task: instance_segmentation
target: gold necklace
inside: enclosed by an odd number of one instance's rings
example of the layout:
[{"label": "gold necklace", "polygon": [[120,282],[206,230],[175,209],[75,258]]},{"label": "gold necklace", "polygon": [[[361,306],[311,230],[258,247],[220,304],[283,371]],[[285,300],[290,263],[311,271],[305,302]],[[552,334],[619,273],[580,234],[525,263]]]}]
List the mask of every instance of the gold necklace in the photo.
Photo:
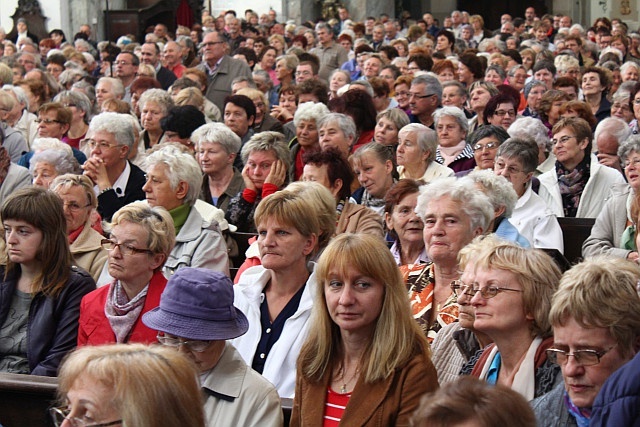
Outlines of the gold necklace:
[{"label": "gold necklace", "polygon": [[345,380],[344,373],[344,365],[341,364],[339,371],[339,375],[340,381],[338,382],[342,382],[342,384],[340,388],[340,393],[343,394],[347,393],[347,384],[354,380],[354,378],[355,378],[359,375],[360,369],[361,368],[357,367],[354,373],[349,379],[349,381]]}]

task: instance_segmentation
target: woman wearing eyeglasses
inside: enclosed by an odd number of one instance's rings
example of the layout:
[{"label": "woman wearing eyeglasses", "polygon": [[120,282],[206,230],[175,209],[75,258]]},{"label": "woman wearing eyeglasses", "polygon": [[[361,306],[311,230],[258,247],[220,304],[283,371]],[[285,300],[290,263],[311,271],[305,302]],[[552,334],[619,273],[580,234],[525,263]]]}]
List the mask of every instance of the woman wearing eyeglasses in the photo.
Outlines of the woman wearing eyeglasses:
[{"label": "woman wearing eyeglasses", "polygon": [[59,402],[65,406],[51,408],[50,412],[56,427],[121,427],[125,426],[148,427],[204,427],[204,412],[202,406],[202,392],[196,379],[197,373],[192,363],[183,355],[172,349],[159,346],[146,346],[139,344],[82,347],[73,352],[61,367],[59,378]]},{"label": "woman wearing eyeglasses", "polygon": [[97,207],[97,201],[91,180],[86,176],[70,174],[58,176],[51,184],[50,189],[62,199],[66,223],[66,229],[71,251],[75,264],[87,271],[97,281],[107,260],[107,251],[102,247],[101,243],[103,236],[92,227],[92,214]]},{"label": "woman wearing eyeglasses", "polygon": [[6,266],[0,267],[0,372],[49,376],[57,375],[58,366],[66,353],[74,348],[77,339],[79,308],[82,297],[95,289],[95,282],[86,272],[73,267],[66,232],[65,220],[61,201],[55,194],[41,188],[29,187],[15,192],[5,200],[0,211],[4,232]]},{"label": "woman wearing eyeglasses", "polygon": [[170,214],[164,208],[152,207],[142,202],[134,202],[122,208],[114,214],[110,227],[110,238],[102,240],[102,247],[108,251],[108,273],[114,280],[83,298],[80,309],[78,345],[96,345],[110,343],[128,343],[133,342],[156,343],[156,332],[145,326],[141,320],[141,315],[158,306],[161,296],[167,282],[162,273],[162,268],[175,243],[175,228]]},{"label": "woman wearing eyeglasses", "polygon": [[[560,366],[564,382],[549,393],[532,403],[539,425],[567,426],[571,425],[626,426],[637,424],[638,398],[637,389],[638,383],[633,374],[611,381],[606,380],[637,354],[640,331],[640,300],[636,288],[640,275],[640,267],[636,264],[620,259],[600,257],[588,260],[575,266],[563,275],[558,289],[553,298],[549,318],[554,332],[554,346],[547,350],[548,357]],[[592,416],[595,401],[602,399],[597,422]],[[612,393],[601,392],[606,381],[612,385],[607,391],[618,389]],[[627,393],[621,391],[633,383],[636,391]]]},{"label": "woman wearing eyeglasses", "polygon": [[553,137],[552,141],[554,153],[557,159],[555,168],[539,176],[541,184],[539,194],[557,217],[595,218],[599,215],[613,186],[618,183],[624,183],[624,179],[618,171],[608,167],[600,165],[595,156],[591,154],[592,141],[593,137],[590,126],[585,120],[578,118],[563,118],[556,123],[552,129]]},{"label": "woman wearing eyeglasses", "polygon": [[505,93],[500,93],[490,98],[484,108],[483,115],[485,125],[489,124],[502,127],[506,131],[509,127],[516,119],[518,108],[518,101]]},{"label": "woman wearing eyeglasses", "polygon": [[473,282],[461,290],[472,296],[470,303],[474,309],[474,329],[487,335],[494,343],[475,356],[463,369],[463,374],[470,374],[491,383],[506,386],[520,393],[529,400],[549,392],[557,382],[559,367],[548,360],[544,351],[552,345],[551,327],[548,318],[552,297],[562,274],[552,259],[542,251],[521,248],[514,243],[501,240],[495,237],[487,237],[479,244],[474,255],[475,278]]},{"label": "woman wearing eyeglasses", "polygon": [[473,150],[476,163],[476,170],[493,170],[497,151],[502,143],[510,137],[504,127],[492,125],[483,125],[467,137],[467,141]]}]

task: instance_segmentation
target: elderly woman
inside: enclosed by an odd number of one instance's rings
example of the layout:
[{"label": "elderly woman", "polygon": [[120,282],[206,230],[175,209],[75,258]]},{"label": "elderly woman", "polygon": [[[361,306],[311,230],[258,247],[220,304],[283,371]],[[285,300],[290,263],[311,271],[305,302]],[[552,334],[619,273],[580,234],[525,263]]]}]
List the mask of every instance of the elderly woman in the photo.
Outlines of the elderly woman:
[{"label": "elderly woman", "polygon": [[374,141],[380,144],[396,148],[399,142],[398,137],[398,132],[403,128],[410,123],[409,118],[405,112],[398,108],[393,108],[381,112],[377,115],[376,120],[377,121],[374,134]]},{"label": "elderly woman", "polygon": [[75,264],[87,271],[97,281],[104,267],[108,257],[107,251],[102,246],[103,236],[92,227],[92,212],[97,208],[97,198],[93,189],[93,184],[89,178],[81,175],[65,174],[55,178],[51,184],[50,189],[59,196],[63,204],[66,223],[66,229],[71,251]]},{"label": "elderly woman", "polygon": [[582,251],[584,257],[589,257],[601,254],[628,259],[637,262],[639,258],[638,249],[635,243],[637,234],[637,221],[640,205],[640,136],[634,135],[621,145],[618,152],[628,183],[620,183],[613,186],[610,194],[597,218],[589,236],[583,244]]},{"label": "elderly woman", "polygon": [[469,104],[471,111],[475,113],[475,116],[469,119],[469,131],[472,132],[484,123],[484,111],[487,104],[491,97],[498,95],[498,89],[493,84],[480,81],[472,84],[469,90]]},{"label": "elderly woman", "polygon": [[167,281],[162,273],[162,267],[167,259],[175,243],[175,232],[171,216],[164,208],[152,207],[143,202],[136,202],[123,207],[115,213],[110,224],[110,239],[102,239],[102,247],[108,251],[108,273],[113,279],[109,284],[101,287],[84,297],[80,307],[78,346],[114,343],[130,343],[137,342],[149,344],[157,342],[156,332],[146,327],[141,321],[141,315],[158,306],[160,298]]},{"label": "elderly woman", "polygon": [[50,409],[55,425],[61,426],[99,425],[103,426],[132,425],[139,427],[167,427],[179,425],[186,427],[204,427],[204,412],[202,406],[202,392],[196,379],[197,373],[192,363],[187,357],[172,349],[159,346],[144,346],[140,344],[82,347],[72,353],[64,362],[59,375],[59,399],[65,406]]},{"label": "elderly woman", "polygon": [[[538,176],[545,172],[555,168],[556,159],[553,153],[550,139],[548,135],[548,129],[539,119],[531,117],[523,117],[518,119],[509,127],[508,132],[510,137],[535,141],[538,147],[538,165],[534,171],[534,176]],[[516,188],[516,193],[520,190]]]},{"label": "elderly woman", "polygon": [[499,93],[499,94],[491,97],[486,104],[483,113],[484,124],[488,126],[488,124],[502,127],[506,131],[516,118],[518,109],[518,101],[511,96],[505,93]]},{"label": "elderly woman", "polygon": [[226,212],[230,201],[237,194],[244,189],[244,182],[241,172],[234,168],[233,164],[241,145],[240,138],[230,129],[222,123],[210,123],[199,128],[192,134],[191,139],[195,147],[197,160],[203,173],[201,189],[199,198]]},{"label": "elderly woman", "polygon": [[587,67],[582,76],[582,84],[581,86],[585,102],[589,104],[591,111],[595,116],[598,122],[609,116],[610,116],[611,104],[607,97],[608,93],[611,88],[611,79],[605,69],[598,67]]},{"label": "elderly woman", "polygon": [[338,97],[338,90],[347,84],[351,83],[351,76],[349,72],[345,70],[339,69],[335,69],[331,74],[329,78],[329,95],[331,100]]},{"label": "elderly woman", "polygon": [[546,84],[542,81],[534,79],[525,85],[524,93],[525,99],[526,97],[527,106],[522,113],[523,116],[527,116],[538,117],[538,110],[541,99],[544,93],[548,90]]},{"label": "elderly woman", "polygon": [[290,181],[296,181],[300,179],[303,173],[304,163],[303,157],[309,153],[320,151],[320,146],[318,132],[318,122],[329,113],[329,110],[324,104],[320,103],[307,102],[299,105],[298,109],[296,110],[293,122],[296,130],[296,137],[288,144],[291,148],[291,163],[293,166],[289,172]]},{"label": "elderly woman", "polygon": [[231,199],[225,217],[229,223],[235,225],[238,231],[255,233],[256,229],[253,219],[256,208],[265,197],[279,190],[286,184],[290,162],[290,153],[281,133],[273,132],[262,132],[252,137],[242,148],[241,154],[244,165],[242,176],[245,185],[244,189]]},{"label": "elderly woman", "polygon": [[268,100],[266,94],[258,89],[248,88],[242,88],[235,93],[238,95],[244,95],[250,98],[253,102],[255,106],[256,112],[254,123],[252,127],[255,133],[266,131],[271,131],[283,133],[283,126],[281,122],[269,114],[270,109]]},{"label": "elderly woman", "polygon": [[640,65],[635,62],[630,60],[626,62],[620,67],[620,71],[621,79],[623,83],[629,81],[637,82],[640,78]]},{"label": "elderly woman", "polygon": [[455,295],[449,286],[452,281],[459,279],[458,252],[475,237],[489,232],[494,215],[494,210],[488,197],[471,184],[459,181],[454,178],[448,177],[438,179],[420,188],[416,211],[424,223],[423,239],[431,262],[426,264],[402,266],[401,270],[409,292],[413,314],[427,337],[431,342],[442,327],[457,320],[458,312]]},{"label": "elderly woman", "polygon": [[395,174],[393,162],[393,155],[388,148],[378,143],[372,142],[361,147],[350,157],[350,161],[353,167],[354,172],[361,186],[351,196],[350,201],[370,208],[384,217],[384,198],[387,192],[395,181]]},{"label": "elderly woman", "polygon": [[507,78],[506,72],[501,66],[497,65],[490,65],[485,72],[484,81],[494,84],[496,87],[504,83]]},{"label": "elderly woman", "polygon": [[49,376],[56,376],[59,364],[67,352],[74,348],[77,336],[79,308],[82,297],[95,289],[95,282],[87,273],[72,266],[72,259],[67,238],[62,202],[55,194],[40,188],[31,187],[16,191],[4,201],[0,210],[0,218],[3,224],[6,247],[3,252],[4,264],[0,269],[0,372]]},{"label": "elderly woman", "polygon": [[246,363],[275,385],[281,397],[291,398],[294,394],[295,366],[298,354],[307,334],[316,285],[316,279],[307,262],[315,251],[320,233],[320,220],[310,199],[302,194],[297,195],[286,190],[278,192],[263,200],[258,206],[255,213],[255,222],[258,233],[258,244],[262,265],[249,268],[242,275],[236,288],[234,305],[246,315],[249,321],[249,328],[246,334],[232,341]]},{"label": "elderly woman", "polygon": [[80,141],[84,139],[89,128],[89,122],[91,118],[92,105],[88,97],[80,91],[63,91],[54,98],[54,102],[58,102],[71,111],[72,117],[69,129],[62,139],[62,141],[77,149],[80,149]]},{"label": "elderly woman", "polygon": [[475,170],[462,179],[470,181],[488,196],[494,208],[494,218],[492,222],[492,230],[495,235],[505,240],[512,241],[525,248],[530,248],[531,244],[526,238],[522,236],[509,220],[511,216],[518,197],[510,182],[504,177],[494,174],[493,169]]},{"label": "elderly woman", "polygon": [[29,172],[29,170],[12,162],[7,150],[3,147],[1,145],[4,140],[4,131],[0,126],[0,203],[17,189],[31,185],[32,181],[32,177]]},{"label": "elderly woman", "polygon": [[229,264],[227,249],[218,224],[205,220],[194,206],[201,188],[202,176],[199,165],[192,155],[177,145],[165,143],[157,146],[148,154],[143,163],[146,172],[147,180],[143,188],[148,204],[153,207],[159,206],[165,208],[172,217],[176,236],[175,244],[163,266],[164,276],[169,277],[182,267],[200,267],[229,274]]},{"label": "elderly woman", "polygon": [[468,136],[467,141],[473,150],[476,163],[476,170],[481,170],[488,169],[493,170],[496,154],[499,147],[503,142],[509,138],[509,134],[501,126],[485,125],[476,130]]},{"label": "elderly woman", "polygon": [[[383,243],[373,237],[347,234],[336,238],[323,253],[317,269],[318,281],[321,286],[318,301],[319,306],[309,331],[309,336],[300,353],[296,383],[296,389],[291,426],[320,425],[323,418],[330,417],[346,425],[357,423],[368,426],[373,419],[384,425],[407,425],[412,414],[418,406],[420,395],[437,387],[436,373],[429,358],[428,344],[416,325],[412,320],[401,278],[396,268],[392,257]],[[381,328],[388,328],[397,332],[391,335],[382,333]],[[358,311],[358,316],[347,313]]]},{"label": "elderly woman", "polygon": [[418,264],[425,263],[429,261],[422,235],[423,229],[423,223],[416,213],[415,209],[419,192],[420,182],[410,179],[401,179],[390,188],[385,197],[385,219],[388,233],[393,240],[391,251],[397,265]]},{"label": "elderly woman", "polygon": [[619,183],[624,183],[624,179],[618,171],[608,167],[600,165],[595,156],[591,154],[592,138],[591,130],[587,122],[578,118],[566,118],[557,122],[553,129],[553,151],[557,159],[555,168],[539,176],[541,184],[539,193],[557,217],[595,218],[602,210],[605,199],[614,184]]},{"label": "elderly woman", "polygon": [[472,169],[476,166],[472,148],[465,140],[469,126],[463,111],[456,107],[442,107],[434,112],[434,123],[438,138],[438,147],[436,151],[436,161],[448,167],[456,172],[466,171]]},{"label": "elderly woman", "polygon": [[320,183],[330,190],[336,202],[336,234],[348,232],[353,233],[362,233],[371,234],[378,237],[383,237],[383,228],[380,216],[370,208],[350,202],[351,187],[354,177],[351,167],[345,157],[335,148],[328,148],[322,151],[310,153],[304,156],[304,172],[301,178],[304,181],[311,181]]},{"label": "elderly woman", "polygon": [[412,123],[403,127],[398,133],[399,143],[396,152],[396,156],[397,170],[400,178],[405,178],[417,180],[421,180],[427,183],[436,178],[442,176],[454,176],[454,171],[447,167],[435,161],[438,141],[436,132],[422,124]]},{"label": "elderly woman", "polygon": [[551,305],[551,300],[561,276],[561,272],[552,259],[542,251],[521,248],[515,244],[495,238],[486,238],[479,246],[479,250],[474,253],[475,278],[472,284],[467,284],[458,291],[472,294],[471,304],[475,312],[474,328],[488,335],[494,343],[485,348],[479,358],[472,359],[461,372],[483,379],[492,384],[502,385],[520,393],[529,401],[552,390],[559,373],[559,367],[548,360],[544,351],[552,345],[553,339],[548,316]]},{"label": "elderly woman", "polygon": [[29,171],[33,178],[33,185],[47,189],[49,189],[52,182],[56,177],[66,174],[79,174],[81,171],[77,161],[71,153],[63,150],[49,149],[45,149],[34,154],[30,161]]},{"label": "elderly woman", "polygon": [[166,116],[174,104],[173,100],[167,92],[161,89],[149,89],[142,94],[139,101],[140,116],[143,129],[140,138],[143,143],[146,150],[161,142],[164,133],[161,126],[161,120]]},{"label": "elderly woman", "polygon": [[504,177],[510,182],[518,197],[514,207],[509,221],[528,242],[535,248],[548,249],[556,249],[561,253],[565,252],[561,229],[556,217],[547,206],[545,202],[533,191],[531,180],[538,164],[539,148],[533,139],[513,138],[507,140],[498,148],[495,161],[494,170],[495,174]]}]

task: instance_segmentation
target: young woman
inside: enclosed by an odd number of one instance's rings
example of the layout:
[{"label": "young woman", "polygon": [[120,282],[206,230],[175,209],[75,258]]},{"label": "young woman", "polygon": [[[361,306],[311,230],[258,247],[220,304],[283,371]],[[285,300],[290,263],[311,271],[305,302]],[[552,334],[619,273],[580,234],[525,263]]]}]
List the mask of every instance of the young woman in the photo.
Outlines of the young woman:
[{"label": "young woman", "polygon": [[0,372],[53,376],[57,375],[58,366],[66,353],[75,347],[78,330],[79,307],[82,297],[95,289],[95,282],[87,272],[71,267],[72,261],[66,230],[66,225],[62,201],[53,193],[40,188],[32,187],[19,190],[4,201],[0,214],[4,229],[6,266],[0,267]]}]

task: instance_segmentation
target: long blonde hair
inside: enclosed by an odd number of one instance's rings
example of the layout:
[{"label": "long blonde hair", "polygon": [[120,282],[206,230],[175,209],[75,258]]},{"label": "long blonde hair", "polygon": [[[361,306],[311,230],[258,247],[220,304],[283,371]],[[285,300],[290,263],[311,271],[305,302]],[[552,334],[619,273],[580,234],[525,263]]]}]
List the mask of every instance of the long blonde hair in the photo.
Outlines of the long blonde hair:
[{"label": "long blonde hair", "polygon": [[323,289],[330,273],[344,274],[349,271],[356,270],[383,283],[385,288],[381,312],[377,318],[372,338],[361,362],[361,372],[367,384],[382,380],[392,374],[395,369],[403,367],[414,356],[421,353],[428,359],[429,353],[428,343],[412,316],[405,286],[398,268],[390,252],[382,240],[373,236],[353,234],[342,234],[332,240],[321,256],[316,270],[319,292],[312,314],[312,321],[307,339],[301,350],[298,362],[298,374],[312,382],[320,381],[328,369],[332,369],[340,358],[342,349],[340,329],[330,318]]}]

